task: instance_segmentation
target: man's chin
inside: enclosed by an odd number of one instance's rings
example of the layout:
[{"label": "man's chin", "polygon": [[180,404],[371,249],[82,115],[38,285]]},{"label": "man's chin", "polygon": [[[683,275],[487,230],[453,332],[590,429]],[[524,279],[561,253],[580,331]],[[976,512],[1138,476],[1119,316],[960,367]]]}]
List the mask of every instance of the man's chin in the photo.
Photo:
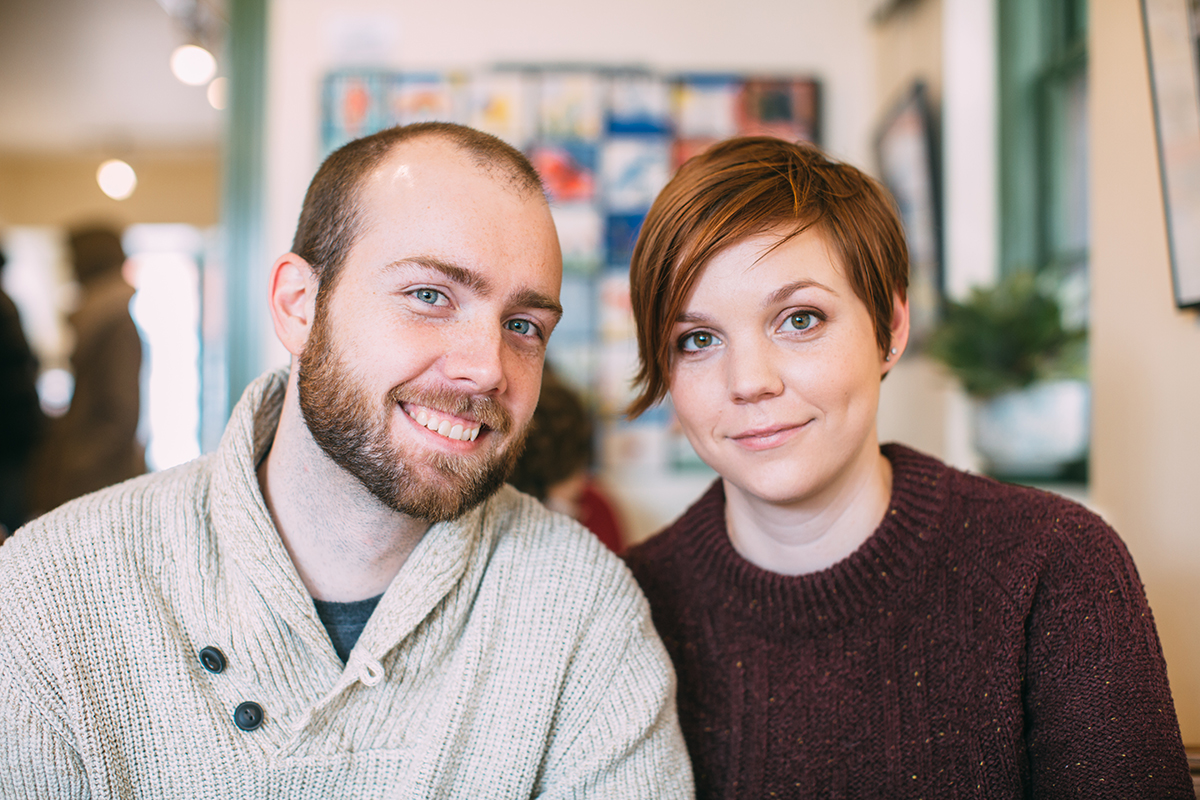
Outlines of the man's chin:
[{"label": "man's chin", "polygon": [[463,515],[483,502],[499,490],[512,471],[514,460],[507,456],[481,467],[473,464],[474,469],[463,469],[460,463],[451,468],[445,462],[436,466],[425,464],[410,469],[386,486],[373,485],[369,479],[362,482],[384,504],[405,515],[431,523],[448,521]]}]

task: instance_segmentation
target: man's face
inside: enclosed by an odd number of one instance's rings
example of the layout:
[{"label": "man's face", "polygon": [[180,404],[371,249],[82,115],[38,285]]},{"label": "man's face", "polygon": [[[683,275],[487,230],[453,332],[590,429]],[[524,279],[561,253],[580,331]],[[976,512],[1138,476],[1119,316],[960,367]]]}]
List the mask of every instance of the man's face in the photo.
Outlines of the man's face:
[{"label": "man's face", "polygon": [[308,428],[323,450],[388,506],[411,516],[433,522],[454,518],[486,498],[503,484],[517,456],[538,398],[546,342],[560,315],[561,254],[549,210],[540,196],[519,190],[502,172],[481,170],[456,148],[432,137],[400,145],[362,184],[363,227],[332,290],[318,297],[313,327],[299,361],[299,401]]}]

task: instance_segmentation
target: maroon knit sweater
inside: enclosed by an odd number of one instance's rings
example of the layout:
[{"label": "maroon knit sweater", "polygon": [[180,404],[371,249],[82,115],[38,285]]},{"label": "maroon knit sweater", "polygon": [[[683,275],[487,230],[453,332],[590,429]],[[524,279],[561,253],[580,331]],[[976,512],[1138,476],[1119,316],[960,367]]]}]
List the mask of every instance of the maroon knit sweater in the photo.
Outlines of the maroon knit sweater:
[{"label": "maroon knit sweater", "polygon": [[738,556],[726,536],[724,491],[719,481],[672,526],[625,556],[651,602],[654,620],[677,668],[679,711],[701,798],[795,797],[846,798],[1194,798],[1157,634],[1135,567],[1118,536],[1090,511],[1056,496],[963,473],[910,449],[890,444],[882,449],[893,465],[893,494],[882,525],[856,552],[827,570],[795,578],[761,570]]}]

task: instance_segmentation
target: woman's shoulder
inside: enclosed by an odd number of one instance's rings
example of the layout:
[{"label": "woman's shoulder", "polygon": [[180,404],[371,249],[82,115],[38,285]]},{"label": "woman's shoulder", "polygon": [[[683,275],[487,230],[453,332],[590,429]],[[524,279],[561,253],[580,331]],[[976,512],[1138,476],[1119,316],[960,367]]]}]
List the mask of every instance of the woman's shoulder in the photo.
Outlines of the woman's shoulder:
[{"label": "woman's shoulder", "polygon": [[1123,541],[1105,520],[1079,502],[1051,491],[999,481],[993,478],[952,468],[928,456],[894,444],[884,447],[897,470],[938,475],[938,521],[944,552],[956,559],[968,559],[991,570],[1008,569],[1028,576],[1050,570],[1120,572],[1132,571],[1132,562]]},{"label": "woman's shoulder", "polygon": [[1005,482],[983,475],[954,468],[933,457],[899,444],[887,444],[882,449],[893,465],[896,494],[893,498],[894,503],[912,500],[938,503],[943,517],[954,516],[964,518],[964,524],[972,518],[992,523],[991,527],[1004,528],[1006,523],[1013,526],[1028,522],[1069,521],[1076,530],[1112,531],[1097,514],[1078,502],[1053,491]]},{"label": "woman's shoulder", "polygon": [[1011,484],[945,466],[927,456],[902,454],[895,464],[911,457],[938,466],[938,508],[926,535],[934,546],[925,551],[929,579],[958,582],[981,598],[988,597],[1022,614],[1063,614],[1069,610],[1107,608],[1111,619],[1131,619],[1146,611],[1144,591],[1132,557],[1118,533],[1096,513],[1076,501],[1042,489]]}]

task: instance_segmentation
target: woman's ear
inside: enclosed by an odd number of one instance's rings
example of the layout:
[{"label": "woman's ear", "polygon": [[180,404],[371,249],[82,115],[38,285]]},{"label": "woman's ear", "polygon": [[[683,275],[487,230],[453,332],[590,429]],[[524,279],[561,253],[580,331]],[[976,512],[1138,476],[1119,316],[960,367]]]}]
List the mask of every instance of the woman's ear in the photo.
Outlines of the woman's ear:
[{"label": "woman's ear", "polygon": [[893,312],[891,326],[891,340],[888,352],[884,352],[884,357],[881,367],[881,375],[887,373],[893,367],[905,350],[908,342],[910,326],[910,317],[908,300],[897,295],[893,295]]},{"label": "woman's ear", "polygon": [[276,333],[281,342],[293,356],[299,356],[305,347],[313,321],[319,280],[307,261],[293,253],[287,253],[276,260],[271,270],[269,288],[269,302]]}]

